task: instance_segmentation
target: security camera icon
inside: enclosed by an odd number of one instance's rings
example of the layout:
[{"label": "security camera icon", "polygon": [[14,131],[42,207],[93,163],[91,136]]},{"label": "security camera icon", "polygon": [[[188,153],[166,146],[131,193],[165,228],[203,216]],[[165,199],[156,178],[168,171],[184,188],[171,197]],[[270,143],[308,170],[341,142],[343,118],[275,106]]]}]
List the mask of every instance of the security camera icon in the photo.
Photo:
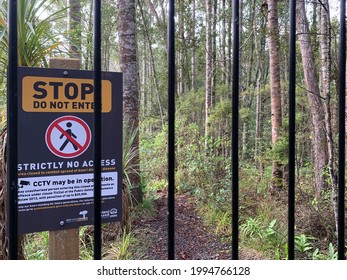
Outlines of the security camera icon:
[{"label": "security camera icon", "polygon": [[19,184],[19,188],[23,188],[25,186],[29,186],[30,185],[30,181],[20,180]]}]

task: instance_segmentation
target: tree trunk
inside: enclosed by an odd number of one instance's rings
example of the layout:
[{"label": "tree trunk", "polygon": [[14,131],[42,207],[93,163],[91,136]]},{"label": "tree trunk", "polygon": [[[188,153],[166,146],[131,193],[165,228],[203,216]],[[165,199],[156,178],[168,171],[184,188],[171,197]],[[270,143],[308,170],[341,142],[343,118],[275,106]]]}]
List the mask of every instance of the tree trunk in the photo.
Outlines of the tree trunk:
[{"label": "tree trunk", "polygon": [[221,47],[222,67],[222,82],[223,84],[227,84],[227,66],[226,47],[226,36],[227,32],[226,27],[227,24],[226,19],[227,15],[226,10],[226,0],[222,0],[222,8],[221,6],[222,11],[221,12],[222,16],[221,39]]},{"label": "tree trunk", "polygon": [[307,91],[307,95],[310,107],[311,114],[312,142],[314,164],[315,182],[315,189],[318,196],[322,190],[327,189],[327,185],[325,173],[325,168],[328,164],[327,147],[324,116],[321,108],[323,107],[322,100],[319,89],[319,83],[316,70],[314,55],[312,48],[305,8],[305,4],[303,0],[299,0],[297,3],[297,29],[301,53],[304,72],[305,83]]},{"label": "tree trunk", "polygon": [[[120,62],[120,68],[123,73],[123,113],[125,125],[132,131],[137,130],[139,123],[139,102],[137,65],[136,46],[136,7],[135,0],[119,0],[118,4],[119,12],[118,26],[119,34]],[[133,149],[138,154],[132,159],[131,165],[134,171],[130,176],[131,187],[134,191],[135,198],[138,202],[142,200],[142,195],[140,187],[139,164],[139,136],[137,134],[133,143]]]},{"label": "tree trunk", "polygon": [[213,105],[213,65],[213,39],[212,28],[213,22],[212,18],[213,12],[213,0],[205,0],[206,10],[206,15],[205,19],[206,25],[206,39],[205,43],[206,49],[205,57],[206,61],[205,78],[205,146],[207,146],[207,139],[210,134],[210,112]]},{"label": "tree trunk", "polygon": [[164,115],[162,103],[160,94],[159,85],[157,77],[156,65],[154,60],[154,56],[152,46],[152,39],[151,41],[149,30],[148,32],[147,22],[144,16],[142,4],[139,1],[140,12],[143,20],[144,30],[146,34],[147,39],[149,48],[150,58],[151,61],[150,64],[153,71],[153,76],[155,87],[156,96],[158,104],[161,119],[162,127],[164,126]]},{"label": "tree trunk", "polygon": [[177,94],[184,94],[190,86],[191,82],[189,67],[189,63],[187,59],[188,55],[188,44],[189,36],[187,36],[187,32],[188,28],[186,27],[188,23],[187,17],[186,13],[189,8],[184,1],[179,1],[179,13],[180,11],[179,20],[179,26],[178,30],[179,42],[179,59],[178,63],[179,67],[179,81],[180,85],[179,86],[180,90]]},{"label": "tree trunk", "polygon": [[212,4],[212,29],[211,33],[212,37],[212,86],[211,105],[211,108],[215,107],[216,89],[216,85],[217,79],[216,81],[217,65],[217,9],[218,11],[217,1],[213,1]]},{"label": "tree trunk", "polygon": [[92,17],[93,12],[93,8],[94,2],[92,1],[91,0],[90,7],[88,18],[88,25],[86,39],[86,47],[85,58],[84,69],[89,70],[93,68],[93,42],[92,44],[93,38],[93,15]]},{"label": "tree trunk", "polygon": [[332,200],[335,217],[336,231],[338,226],[338,191],[335,161],[334,156],[334,147],[332,127],[331,100],[331,87],[330,89],[331,81],[331,30],[330,25],[329,4],[327,0],[322,0],[321,19],[320,21],[321,25],[320,30],[321,66],[321,83],[322,93],[325,98],[324,106],[325,112],[325,121],[327,142],[328,160],[328,170],[330,179],[332,195]]},{"label": "tree trunk", "polygon": [[260,146],[261,132],[261,124],[262,104],[262,97],[260,89],[260,74],[258,74],[257,82],[256,87],[256,105],[255,134],[255,142],[254,155],[256,166],[259,167]]},{"label": "tree trunk", "polygon": [[69,52],[71,57],[81,59],[81,7],[80,0],[69,0],[69,18],[68,22],[69,26],[68,25],[69,35]]},{"label": "tree trunk", "polygon": [[191,32],[192,48],[191,67],[191,76],[192,74],[191,84],[192,90],[195,91],[197,87],[197,80],[196,61],[196,43],[195,32],[196,18],[195,20],[196,14],[196,5],[195,0],[192,0],[192,21]]},{"label": "tree trunk", "polygon": [[[280,137],[280,132],[282,125],[281,93],[280,74],[280,44],[279,37],[278,14],[277,0],[267,0],[268,8],[268,18],[269,40],[269,44],[270,72],[270,88],[271,104],[271,108],[272,146],[276,145]],[[276,160],[273,160],[272,171],[271,186],[271,190],[275,190],[277,188],[283,188],[283,175],[282,166],[280,162]]]},{"label": "tree trunk", "polygon": [[228,87],[229,97],[231,97],[232,87],[232,7],[232,0],[228,0],[228,22],[227,20],[228,26],[228,41],[227,64],[228,71],[227,80]]},{"label": "tree trunk", "polygon": [[[149,8],[151,12],[154,16],[161,33],[162,33],[163,43],[165,44],[166,50],[168,49],[167,42],[166,37],[167,39],[167,25],[165,19],[165,15],[166,15],[164,11],[166,11],[166,9],[162,6],[161,7],[162,12],[162,16],[160,17],[156,9],[156,7],[152,2],[151,0],[147,0]],[[162,1],[162,5],[164,4],[164,1]]]}]

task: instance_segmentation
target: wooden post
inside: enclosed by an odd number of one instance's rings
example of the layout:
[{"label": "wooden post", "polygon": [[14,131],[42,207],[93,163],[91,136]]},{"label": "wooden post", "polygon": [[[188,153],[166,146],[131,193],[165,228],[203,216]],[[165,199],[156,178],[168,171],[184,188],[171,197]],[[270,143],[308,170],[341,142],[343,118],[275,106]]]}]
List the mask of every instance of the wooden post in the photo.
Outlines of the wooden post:
[{"label": "wooden post", "polygon": [[[49,231],[49,260],[79,260],[79,228],[75,228],[71,229],[56,231]],[[80,59],[55,58],[51,58],[49,64],[50,68],[71,69],[80,70]]]}]

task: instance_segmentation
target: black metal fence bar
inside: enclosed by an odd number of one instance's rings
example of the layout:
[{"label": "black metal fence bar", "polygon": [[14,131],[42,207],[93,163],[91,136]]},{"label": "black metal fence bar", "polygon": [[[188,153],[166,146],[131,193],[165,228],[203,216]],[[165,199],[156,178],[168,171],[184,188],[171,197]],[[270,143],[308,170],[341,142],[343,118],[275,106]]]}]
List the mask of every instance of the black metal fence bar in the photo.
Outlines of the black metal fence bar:
[{"label": "black metal fence bar", "polygon": [[290,0],[290,23],[289,46],[289,138],[288,173],[288,242],[288,259],[293,261],[294,257],[294,249],[295,245],[294,241],[295,233],[295,165],[295,107],[296,98],[295,94],[296,72],[296,0]]},{"label": "black metal fence bar", "polygon": [[345,132],[346,134],[345,125],[345,99],[346,89],[345,91],[346,83],[346,18],[345,20],[346,12],[346,5],[345,0],[340,0],[340,35],[339,58],[339,140],[338,157],[339,155],[338,166],[339,173],[338,182],[339,192],[338,199],[338,259],[341,260],[345,259]]},{"label": "black metal fence bar", "polygon": [[239,49],[240,45],[239,26],[240,23],[239,18],[239,0],[233,0],[233,5],[232,9],[233,13],[233,57],[232,90],[232,259],[238,260],[239,256],[239,187],[239,156],[238,158],[239,150],[238,144],[239,140],[239,65]]},{"label": "black metal fence bar", "polygon": [[175,23],[174,19],[175,7],[174,0],[169,0],[168,7],[168,260],[175,260],[175,189],[175,143],[175,81]]},{"label": "black metal fence bar", "polygon": [[17,67],[18,69],[17,30],[17,0],[10,0],[8,3],[8,27],[9,25],[8,50],[7,97],[7,169],[8,205],[8,228],[9,250],[9,259],[14,260],[18,259],[18,181],[17,164],[18,160],[17,143],[17,138],[18,121],[17,123],[18,107],[17,103],[18,95],[18,87],[17,82],[18,76]]},{"label": "black metal fence bar", "polygon": [[94,139],[94,260],[101,260],[101,189],[101,130],[102,132],[101,123],[101,0],[94,0],[94,131],[93,135]]}]

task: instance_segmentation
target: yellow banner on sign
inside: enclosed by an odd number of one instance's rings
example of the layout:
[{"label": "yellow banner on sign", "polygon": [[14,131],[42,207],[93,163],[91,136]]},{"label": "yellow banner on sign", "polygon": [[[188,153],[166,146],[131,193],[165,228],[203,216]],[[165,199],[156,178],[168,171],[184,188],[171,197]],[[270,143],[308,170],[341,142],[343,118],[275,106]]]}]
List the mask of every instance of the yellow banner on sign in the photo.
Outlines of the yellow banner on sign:
[{"label": "yellow banner on sign", "polygon": [[[89,112],[93,112],[94,106],[94,94],[93,79],[76,79],[45,77],[28,76],[23,78],[22,83],[23,94],[22,97],[22,106],[24,111],[29,112],[79,112],[84,113]],[[112,85],[110,80],[102,80],[102,113],[109,113],[112,109]]]}]

